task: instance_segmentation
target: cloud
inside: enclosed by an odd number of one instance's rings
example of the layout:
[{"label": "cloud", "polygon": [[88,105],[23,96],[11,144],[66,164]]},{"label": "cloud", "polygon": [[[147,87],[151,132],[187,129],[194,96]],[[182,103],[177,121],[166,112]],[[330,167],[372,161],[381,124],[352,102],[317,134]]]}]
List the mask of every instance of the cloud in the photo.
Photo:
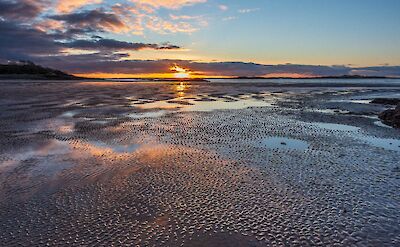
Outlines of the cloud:
[{"label": "cloud", "polygon": [[82,7],[87,5],[98,4],[102,3],[102,0],[60,0],[57,2],[56,9],[57,11],[63,13],[68,13],[74,11],[74,10]]},{"label": "cloud", "polygon": [[106,52],[119,51],[125,50],[128,51],[135,51],[144,49],[165,50],[179,49],[180,47],[175,45],[167,44],[169,43],[159,45],[159,44],[134,43],[130,42],[120,41],[109,39],[98,38],[93,40],[75,40],[64,45],[70,48],[86,50],[93,50]]},{"label": "cloud", "polygon": [[25,59],[25,58],[37,55],[48,55],[56,53],[59,51],[60,47],[54,42],[53,38],[46,33],[42,31],[33,28],[21,26],[15,23],[7,21],[0,21],[0,55],[2,58],[13,59]]},{"label": "cloud", "polygon": [[244,14],[253,12],[258,11],[261,9],[259,8],[253,8],[251,9],[240,9],[239,8],[238,13]]},{"label": "cloud", "polygon": [[121,60],[115,55],[107,55],[99,53],[97,54],[92,54],[69,56],[61,58],[53,57],[37,61],[44,65],[66,70],[71,73],[81,74],[102,73],[129,74],[170,73],[169,69],[172,65],[177,64],[188,69],[194,73],[206,76],[295,76],[299,77],[304,76],[334,76],[351,75],[356,70],[362,75],[370,75],[362,71],[381,71],[382,75],[387,75],[400,77],[400,66],[391,66],[357,68],[353,68],[345,66],[327,66],[305,65],[288,64],[276,65],[266,65],[253,63],[235,62],[210,62],[210,63],[185,60]]},{"label": "cloud", "polygon": [[387,66],[364,67],[358,68],[353,68],[350,73],[352,75],[374,76],[383,76],[400,77],[400,66],[389,66],[385,65]]},{"label": "cloud", "polygon": [[44,7],[44,1],[40,0],[5,0],[1,0],[0,3],[0,17],[3,17],[4,19],[13,20],[27,20],[32,19],[38,16],[42,11]]},{"label": "cloud", "polygon": [[147,16],[145,22],[145,27],[146,27],[150,30],[163,34],[174,33],[192,33],[198,30],[199,29],[191,24],[192,23],[186,22],[181,22],[183,21],[175,22],[171,21],[155,16]]},{"label": "cloud", "polygon": [[75,36],[70,33],[80,33],[85,31],[79,30],[71,30],[61,33],[53,33],[49,34],[42,30],[24,25],[20,25],[16,23],[7,21],[0,21],[0,58],[4,60],[19,60],[24,59],[45,61],[50,60],[54,57],[68,57],[71,53],[70,49],[83,50],[87,50],[104,53],[109,55],[121,51],[136,51],[144,49],[163,50],[179,49],[181,47],[167,43],[161,44],[143,43],[139,43],[120,41],[112,39],[104,39],[100,37],[96,37],[88,39],[76,39],[70,38]]},{"label": "cloud", "polygon": [[228,10],[228,6],[224,5],[219,5],[218,8],[223,11],[227,11]]},{"label": "cloud", "polygon": [[154,8],[158,8],[177,9],[181,8],[185,6],[188,6],[196,4],[203,3],[207,2],[207,0],[131,0],[131,2],[133,2],[139,5],[146,6],[150,6]]},{"label": "cloud", "polygon": [[106,12],[101,9],[96,9],[94,10],[90,10],[67,14],[56,15],[50,16],[51,19],[64,22],[71,27],[78,28],[90,28],[94,29],[95,28],[101,31],[121,32],[125,32],[129,30],[129,28],[120,18],[120,17],[115,14],[110,12]]},{"label": "cloud", "polygon": [[224,21],[229,21],[237,19],[237,17],[235,16],[229,16],[222,19]]},{"label": "cloud", "polygon": [[200,19],[203,17],[201,16],[197,16],[181,15],[175,15],[171,14],[169,15],[172,20],[193,20]]}]

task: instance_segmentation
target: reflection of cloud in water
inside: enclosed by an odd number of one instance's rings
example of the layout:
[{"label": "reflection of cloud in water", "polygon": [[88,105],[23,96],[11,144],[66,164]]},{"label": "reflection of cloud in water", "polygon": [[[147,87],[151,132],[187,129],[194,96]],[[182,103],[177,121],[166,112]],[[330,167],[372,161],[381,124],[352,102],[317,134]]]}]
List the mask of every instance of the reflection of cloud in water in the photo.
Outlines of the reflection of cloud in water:
[{"label": "reflection of cloud in water", "polygon": [[168,113],[175,112],[209,112],[217,110],[234,110],[245,109],[251,107],[271,107],[273,102],[269,102],[264,100],[255,99],[250,97],[246,97],[235,100],[225,101],[218,99],[217,100],[210,98],[200,100],[197,98],[186,98],[180,97],[167,101],[158,101],[139,105],[135,105],[135,107],[145,110],[157,109],[157,111],[146,112],[140,113],[135,113],[129,114],[129,117],[134,118],[159,117]]},{"label": "reflection of cloud in water", "polygon": [[131,153],[137,150],[140,146],[139,144],[128,144],[124,145],[120,144],[110,144],[103,142],[98,141],[88,142],[93,145],[91,148],[91,149],[97,150],[96,153],[121,153]]},{"label": "reflection of cloud in water", "polygon": [[45,174],[46,175],[50,175],[69,166],[66,162],[62,162],[58,159],[59,157],[63,158],[70,153],[72,149],[69,143],[56,140],[53,139],[43,144],[39,145],[34,145],[24,148],[17,150],[12,155],[12,159],[0,163],[1,168],[4,170],[12,169],[14,167],[24,161],[31,160],[37,160],[36,165],[33,170],[36,172]]}]

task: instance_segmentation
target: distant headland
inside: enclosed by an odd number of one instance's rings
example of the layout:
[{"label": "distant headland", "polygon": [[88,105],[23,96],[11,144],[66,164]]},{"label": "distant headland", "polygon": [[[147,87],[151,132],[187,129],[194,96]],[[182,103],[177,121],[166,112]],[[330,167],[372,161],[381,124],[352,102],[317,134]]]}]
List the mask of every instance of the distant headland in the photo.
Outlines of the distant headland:
[{"label": "distant headland", "polygon": [[32,62],[28,61],[21,61],[17,62],[14,62],[6,64],[0,64],[0,80],[11,79],[18,79],[41,80],[76,80],[85,79],[87,78],[77,77],[58,70],[53,69],[44,67],[37,65]]}]

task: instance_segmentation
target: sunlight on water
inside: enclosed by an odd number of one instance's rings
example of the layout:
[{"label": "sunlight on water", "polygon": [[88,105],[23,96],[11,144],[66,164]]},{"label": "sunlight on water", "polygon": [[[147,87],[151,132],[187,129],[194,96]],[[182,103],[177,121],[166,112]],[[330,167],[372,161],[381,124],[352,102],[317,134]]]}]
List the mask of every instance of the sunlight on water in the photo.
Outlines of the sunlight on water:
[{"label": "sunlight on water", "polygon": [[[181,98],[168,101],[160,101],[139,105],[134,106],[141,109],[158,109],[169,110],[173,109],[179,111],[189,112],[193,111],[194,112],[198,111],[203,112],[207,112],[217,110],[244,109],[250,107],[259,107],[272,106],[272,103],[261,100],[251,99],[243,99],[229,102],[212,100],[213,101],[203,101],[189,100]],[[157,113],[156,116],[160,116]]]}]

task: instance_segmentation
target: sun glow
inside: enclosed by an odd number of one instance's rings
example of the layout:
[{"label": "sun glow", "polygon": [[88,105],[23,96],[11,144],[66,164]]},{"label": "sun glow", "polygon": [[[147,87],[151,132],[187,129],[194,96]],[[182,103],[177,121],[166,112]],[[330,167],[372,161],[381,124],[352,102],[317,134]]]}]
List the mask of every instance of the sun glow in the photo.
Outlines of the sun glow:
[{"label": "sun glow", "polygon": [[190,78],[191,76],[191,72],[187,69],[181,67],[175,64],[175,65],[170,68],[170,70],[175,74],[173,74],[175,78],[181,79]]}]

